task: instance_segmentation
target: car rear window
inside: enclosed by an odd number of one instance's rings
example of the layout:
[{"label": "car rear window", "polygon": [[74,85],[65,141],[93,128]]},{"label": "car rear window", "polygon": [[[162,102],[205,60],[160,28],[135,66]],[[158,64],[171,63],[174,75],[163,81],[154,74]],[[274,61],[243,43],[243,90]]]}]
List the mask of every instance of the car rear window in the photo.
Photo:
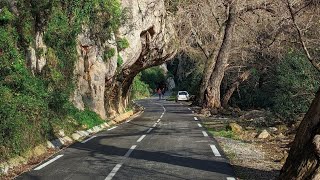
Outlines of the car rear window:
[{"label": "car rear window", "polygon": [[187,95],[187,93],[185,92],[179,92],[179,95]]}]

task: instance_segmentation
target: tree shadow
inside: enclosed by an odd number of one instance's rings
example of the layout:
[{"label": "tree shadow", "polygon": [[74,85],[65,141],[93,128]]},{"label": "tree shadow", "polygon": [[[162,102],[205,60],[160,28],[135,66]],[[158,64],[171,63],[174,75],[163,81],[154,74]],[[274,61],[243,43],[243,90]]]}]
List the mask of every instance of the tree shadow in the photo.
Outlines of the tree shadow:
[{"label": "tree shadow", "polygon": [[237,177],[241,179],[250,180],[276,180],[280,173],[280,170],[276,170],[268,171],[257,169],[246,167],[235,165],[233,167]]},{"label": "tree shadow", "polygon": [[[156,151],[150,151],[135,149],[129,158],[140,160],[150,161],[158,163],[163,163],[178,166],[201,170],[203,171],[220,173],[232,177],[234,176],[232,168],[228,161],[223,158],[217,158],[208,159],[204,157],[202,159],[191,157],[187,157],[183,155],[168,152]],[[122,148],[114,146],[99,144],[93,146],[89,146],[85,144],[78,143],[69,148],[78,149],[76,150],[86,151],[91,158],[92,162],[88,162],[88,164],[93,163],[100,163],[96,161],[103,161],[105,164],[106,158],[101,159],[101,155],[104,156],[118,156],[123,157],[129,149],[125,148]],[[185,149],[184,153],[188,154],[192,154],[198,156],[190,149]]]}]

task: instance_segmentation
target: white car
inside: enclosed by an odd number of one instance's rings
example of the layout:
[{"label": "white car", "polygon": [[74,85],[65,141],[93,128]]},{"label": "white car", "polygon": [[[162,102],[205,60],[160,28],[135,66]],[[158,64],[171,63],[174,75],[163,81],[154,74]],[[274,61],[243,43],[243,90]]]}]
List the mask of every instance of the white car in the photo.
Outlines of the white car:
[{"label": "white car", "polygon": [[178,92],[177,96],[176,101],[188,101],[190,99],[189,94],[187,91],[178,91]]}]

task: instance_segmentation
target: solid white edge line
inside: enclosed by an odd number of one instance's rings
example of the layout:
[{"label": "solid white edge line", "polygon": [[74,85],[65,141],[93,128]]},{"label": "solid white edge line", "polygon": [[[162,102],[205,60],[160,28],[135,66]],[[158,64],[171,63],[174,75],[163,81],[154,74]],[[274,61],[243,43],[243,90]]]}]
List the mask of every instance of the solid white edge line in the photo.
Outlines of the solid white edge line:
[{"label": "solid white edge line", "polygon": [[38,171],[36,170],[40,170],[50,164],[62,157],[64,155],[59,155],[54,158],[41,165],[34,169],[34,170]]},{"label": "solid white edge line", "polygon": [[193,120],[198,121],[198,118],[196,117],[193,118],[195,119]]},{"label": "solid white edge line", "polygon": [[142,135],[137,141],[137,142],[141,142],[146,136],[147,135]]},{"label": "solid white edge line", "polygon": [[208,137],[208,134],[204,131],[202,131],[202,132],[204,136],[204,137]]},{"label": "solid white edge line", "polygon": [[125,157],[129,157],[130,155],[137,146],[138,145],[133,145],[124,156]]},{"label": "solid white edge line", "polygon": [[199,123],[198,124],[198,125],[201,129],[202,125]]},{"label": "solid white edge line", "polygon": [[113,127],[106,130],[108,131],[112,130],[118,127],[117,126]]},{"label": "solid white edge line", "polygon": [[89,138],[81,142],[81,143],[85,143],[97,137],[98,136],[93,136]]},{"label": "solid white edge line", "polygon": [[120,168],[121,168],[122,164],[117,164],[112,170],[109,174],[105,179],[106,180],[111,180],[115,175]]},{"label": "solid white edge line", "polygon": [[150,128],[147,132],[148,133],[150,133],[153,129],[154,128]]},{"label": "solid white edge line", "polygon": [[229,177],[225,178],[228,180],[237,180],[233,177]]},{"label": "solid white edge line", "polygon": [[221,155],[219,151],[218,150],[215,145],[210,145],[211,148],[213,153],[214,153],[215,156],[217,156],[221,157]]}]

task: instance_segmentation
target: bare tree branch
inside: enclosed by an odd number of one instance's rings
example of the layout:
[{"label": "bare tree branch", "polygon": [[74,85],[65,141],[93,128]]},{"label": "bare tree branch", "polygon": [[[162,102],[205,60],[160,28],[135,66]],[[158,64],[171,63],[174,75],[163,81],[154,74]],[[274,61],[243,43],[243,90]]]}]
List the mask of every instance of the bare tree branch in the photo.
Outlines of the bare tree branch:
[{"label": "bare tree branch", "polygon": [[218,18],[213,11],[213,8],[209,0],[207,0],[207,3],[210,7],[210,11],[216,22],[219,28],[221,28],[221,25]]},{"label": "bare tree branch", "polygon": [[306,45],[302,32],[300,28],[296,22],[296,18],[290,3],[289,0],[286,0],[288,11],[289,9],[290,16],[294,26],[298,34],[298,38],[308,59],[316,69],[320,72],[320,65],[311,55]]}]

